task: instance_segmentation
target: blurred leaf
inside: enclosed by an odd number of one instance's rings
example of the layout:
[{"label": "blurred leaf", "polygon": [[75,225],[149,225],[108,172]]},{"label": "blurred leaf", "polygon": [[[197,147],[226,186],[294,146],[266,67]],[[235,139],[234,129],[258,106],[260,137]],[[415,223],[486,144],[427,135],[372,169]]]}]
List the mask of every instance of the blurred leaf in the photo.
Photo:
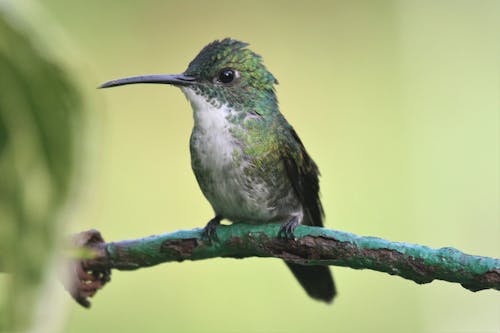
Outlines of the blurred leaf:
[{"label": "blurred leaf", "polygon": [[30,327],[34,310],[40,301],[38,297],[54,258],[55,244],[59,237],[59,221],[57,214],[68,194],[75,167],[76,147],[82,111],[79,93],[63,68],[57,63],[49,58],[39,40],[34,43],[28,28],[10,12],[0,11],[0,222],[0,269],[9,273],[13,277],[7,280],[6,295],[0,295],[0,331],[24,331]]}]

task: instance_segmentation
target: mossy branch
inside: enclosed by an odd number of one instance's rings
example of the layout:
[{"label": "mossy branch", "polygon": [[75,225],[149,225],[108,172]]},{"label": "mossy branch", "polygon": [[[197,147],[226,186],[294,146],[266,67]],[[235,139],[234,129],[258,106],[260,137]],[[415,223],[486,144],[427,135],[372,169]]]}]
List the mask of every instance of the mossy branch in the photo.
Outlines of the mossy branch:
[{"label": "mossy branch", "polygon": [[133,240],[105,243],[97,231],[93,230],[77,235],[80,239],[79,243],[94,250],[96,254],[94,259],[85,261],[84,270],[109,271],[110,269],[133,270],[172,261],[197,260],[219,257],[239,258],[252,257],[271,257],[283,259],[287,261],[307,265],[328,265],[350,267],[356,269],[369,269],[400,276],[420,284],[429,283],[435,279],[458,283],[468,290],[475,291],[486,289],[500,290],[500,259],[465,254],[456,249],[449,247],[433,249],[426,246],[389,241],[373,237],[362,237],[350,233],[309,226],[300,226],[295,229],[296,240],[283,240],[276,237],[281,225],[273,224],[255,226],[251,225],[236,224],[228,226],[220,226],[217,230],[218,241],[210,243],[202,239],[202,229],[185,230]]}]

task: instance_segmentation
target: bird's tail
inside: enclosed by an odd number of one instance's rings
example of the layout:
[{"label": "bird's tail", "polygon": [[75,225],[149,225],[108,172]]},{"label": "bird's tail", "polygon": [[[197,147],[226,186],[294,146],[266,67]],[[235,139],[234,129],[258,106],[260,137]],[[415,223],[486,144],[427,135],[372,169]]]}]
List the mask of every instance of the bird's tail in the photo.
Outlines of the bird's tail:
[{"label": "bird's tail", "polygon": [[316,266],[302,265],[286,262],[286,263],[309,296],[315,299],[323,301],[330,304],[337,293],[335,285],[332,275],[328,266]]}]

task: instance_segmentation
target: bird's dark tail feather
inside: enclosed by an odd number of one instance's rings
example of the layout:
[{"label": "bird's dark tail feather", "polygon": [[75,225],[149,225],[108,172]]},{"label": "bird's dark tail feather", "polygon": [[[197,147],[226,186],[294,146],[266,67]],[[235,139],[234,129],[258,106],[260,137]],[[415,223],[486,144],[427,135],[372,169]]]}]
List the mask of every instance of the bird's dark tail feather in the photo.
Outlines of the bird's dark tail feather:
[{"label": "bird's dark tail feather", "polygon": [[294,264],[286,262],[286,263],[309,296],[315,299],[323,301],[327,303],[331,303],[337,292],[332,275],[328,266],[314,266]]}]

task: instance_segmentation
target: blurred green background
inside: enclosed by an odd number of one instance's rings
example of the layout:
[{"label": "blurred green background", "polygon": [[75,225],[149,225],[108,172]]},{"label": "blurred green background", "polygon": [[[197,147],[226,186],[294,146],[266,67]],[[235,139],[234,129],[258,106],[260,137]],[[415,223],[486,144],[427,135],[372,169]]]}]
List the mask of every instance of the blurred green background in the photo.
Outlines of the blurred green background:
[{"label": "blurred green background", "polygon": [[[85,86],[92,88],[105,81],[124,76],[147,73],[179,73],[207,42],[228,36],[247,41],[281,82],[277,89],[282,112],[294,126],[322,172],[321,184],[327,227],[437,247],[453,246],[470,253],[498,257],[500,253],[499,190],[499,75],[500,1],[245,1],[82,1],[42,0],[42,6],[63,31],[73,50],[65,56],[80,64],[74,73]],[[67,332],[303,332],[497,332],[500,328],[500,298],[498,292],[484,291],[474,294],[454,284],[435,282],[424,286],[376,272],[334,268],[340,295],[331,307],[308,299],[283,263],[272,259],[216,260],[176,263],[130,272],[114,272],[112,282],[94,298],[92,310],[86,310],[68,301],[69,317]],[[171,87],[144,85],[92,92],[97,101],[92,108],[85,167],[73,231],[98,228],[109,241],[203,226],[213,213],[201,193],[190,168],[188,141],[192,124],[191,109],[181,92]]]}]

